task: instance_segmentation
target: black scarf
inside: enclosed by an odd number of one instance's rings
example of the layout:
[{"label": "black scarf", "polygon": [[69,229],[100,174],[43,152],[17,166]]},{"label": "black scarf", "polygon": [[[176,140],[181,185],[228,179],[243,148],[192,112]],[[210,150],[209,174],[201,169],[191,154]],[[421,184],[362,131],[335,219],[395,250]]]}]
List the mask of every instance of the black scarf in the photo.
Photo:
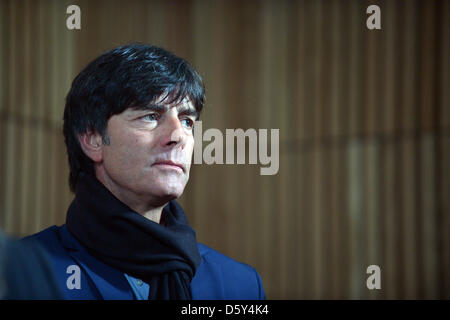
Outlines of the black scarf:
[{"label": "black scarf", "polygon": [[195,231],[191,228],[181,207],[174,201],[170,201],[163,209],[162,215],[165,225],[158,224],[135,212],[119,200],[101,183],[95,178],[82,172],[79,177],[75,198],[68,209],[66,223],[69,230],[92,255],[103,262],[130,275],[141,279],[150,285],[149,299],[177,299],[182,300],[191,299],[190,283],[200,262],[200,256],[197,245]]}]

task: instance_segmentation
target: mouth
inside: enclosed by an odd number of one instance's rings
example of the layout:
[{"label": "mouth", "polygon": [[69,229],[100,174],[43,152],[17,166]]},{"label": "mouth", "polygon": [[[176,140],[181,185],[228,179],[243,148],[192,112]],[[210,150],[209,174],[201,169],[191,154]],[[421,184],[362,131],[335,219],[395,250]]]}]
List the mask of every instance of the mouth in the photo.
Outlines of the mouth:
[{"label": "mouth", "polygon": [[151,166],[157,166],[161,168],[170,169],[184,172],[185,171],[184,167],[181,163],[177,163],[170,160],[160,160],[162,161],[157,161]]}]

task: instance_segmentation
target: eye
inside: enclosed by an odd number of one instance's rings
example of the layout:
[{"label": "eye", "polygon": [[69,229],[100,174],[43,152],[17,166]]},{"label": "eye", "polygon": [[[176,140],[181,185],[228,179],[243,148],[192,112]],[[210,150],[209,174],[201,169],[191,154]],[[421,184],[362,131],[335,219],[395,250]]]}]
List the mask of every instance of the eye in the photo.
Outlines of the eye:
[{"label": "eye", "polygon": [[157,121],[159,118],[159,114],[157,113],[151,113],[149,114],[148,114],[142,117],[143,120],[150,121]]},{"label": "eye", "polygon": [[192,119],[188,118],[183,118],[185,119],[181,119],[182,124],[188,128],[193,128],[194,126],[194,121]]}]

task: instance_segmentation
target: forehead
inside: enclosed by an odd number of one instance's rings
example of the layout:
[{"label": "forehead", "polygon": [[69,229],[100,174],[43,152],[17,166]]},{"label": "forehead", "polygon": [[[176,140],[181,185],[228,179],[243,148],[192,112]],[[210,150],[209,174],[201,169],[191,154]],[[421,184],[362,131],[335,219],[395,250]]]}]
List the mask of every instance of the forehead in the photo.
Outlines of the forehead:
[{"label": "forehead", "polygon": [[185,98],[180,101],[166,102],[169,99],[161,99],[159,98],[152,102],[146,105],[131,107],[124,111],[125,114],[132,114],[153,111],[163,112],[167,111],[171,108],[176,108],[180,112],[185,112],[187,111],[192,112],[196,112],[193,102],[189,98]]},{"label": "forehead", "polygon": [[194,105],[191,100],[187,97],[184,98],[177,101],[170,101],[169,99],[165,99],[160,97],[153,103],[150,103],[148,107],[151,108],[155,106],[166,109],[166,110],[170,108],[175,108],[184,110],[191,109],[195,109]]},{"label": "forehead", "polygon": [[174,99],[173,94],[166,95],[168,94],[163,93],[151,102],[148,104],[153,105],[161,105],[169,107],[174,107],[182,106],[193,105],[191,99],[187,96],[186,96],[182,98],[181,97]]}]

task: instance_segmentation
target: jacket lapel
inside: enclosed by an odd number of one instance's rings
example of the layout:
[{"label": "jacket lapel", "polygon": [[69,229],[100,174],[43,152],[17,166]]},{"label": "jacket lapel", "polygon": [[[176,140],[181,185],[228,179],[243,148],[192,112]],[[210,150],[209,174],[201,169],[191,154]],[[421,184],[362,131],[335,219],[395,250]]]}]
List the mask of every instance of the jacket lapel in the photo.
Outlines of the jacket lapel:
[{"label": "jacket lapel", "polygon": [[59,230],[61,242],[67,250],[69,254],[79,265],[86,275],[90,278],[91,282],[99,292],[103,299],[108,300],[129,300],[135,299],[131,288],[123,273],[107,265],[96,259],[86,251],[67,229],[66,225],[63,225]]}]

